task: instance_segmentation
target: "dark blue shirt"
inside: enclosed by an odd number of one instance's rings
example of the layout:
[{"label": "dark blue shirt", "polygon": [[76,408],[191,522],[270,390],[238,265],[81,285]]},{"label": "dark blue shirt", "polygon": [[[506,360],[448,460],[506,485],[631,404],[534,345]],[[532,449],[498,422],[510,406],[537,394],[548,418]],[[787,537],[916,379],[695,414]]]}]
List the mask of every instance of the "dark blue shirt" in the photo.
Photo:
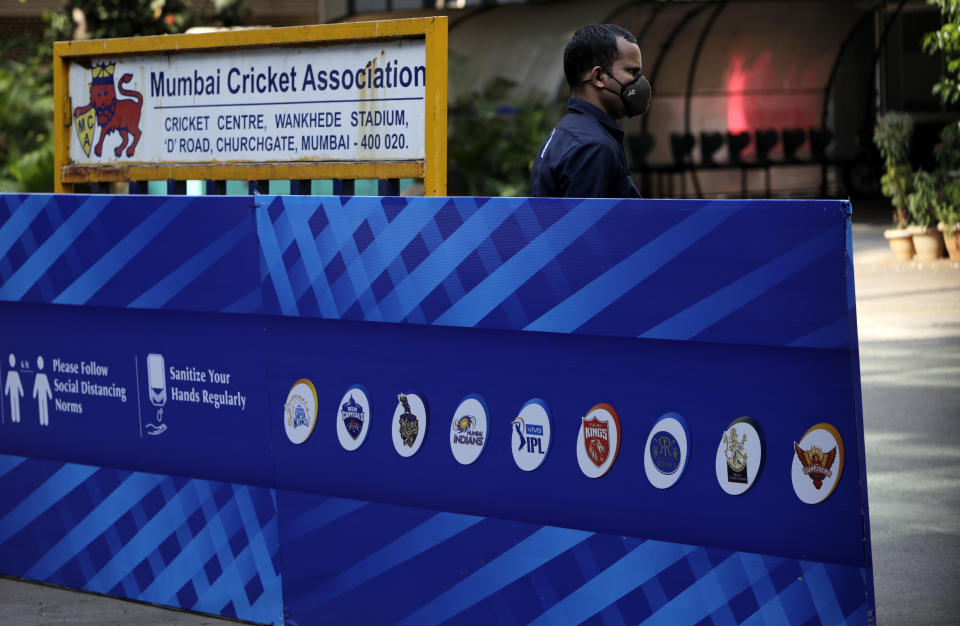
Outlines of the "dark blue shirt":
[{"label": "dark blue shirt", "polygon": [[627,198],[639,198],[640,194],[632,180],[622,144],[624,132],[612,118],[600,109],[581,99],[571,98],[568,104],[568,111],[547,138],[537,155],[531,173],[531,194],[536,197]]}]

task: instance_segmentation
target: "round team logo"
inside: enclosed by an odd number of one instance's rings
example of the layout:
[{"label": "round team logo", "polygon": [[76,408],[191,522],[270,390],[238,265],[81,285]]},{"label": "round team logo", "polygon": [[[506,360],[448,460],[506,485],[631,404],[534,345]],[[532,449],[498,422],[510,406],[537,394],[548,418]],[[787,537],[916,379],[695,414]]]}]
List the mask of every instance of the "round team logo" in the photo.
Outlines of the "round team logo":
[{"label": "round team logo", "polygon": [[426,404],[420,395],[413,393],[398,394],[398,404],[395,410],[392,423],[392,440],[397,453],[404,457],[410,457],[419,450],[426,436],[428,413]]},{"label": "round team logo", "polygon": [[542,399],[533,399],[524,404],[516,418],[512,422],[511,448],[514,460],[518,467],[524,471],[532,471],[538,468],[544,461],[550,448],[551,436],[551,420],[549,408]]},{"label": "round team logo", "polygon": [[647,478],[654,487],[664,489],[671,487],[680,479],[686,467],[689,456],[689,435],[683,418],[678,413],[667,413],[656,422],[647,439],[644,460],[644,467]]},{"label": "round team logo", "polygon": [[454,457],[461,465],[468,465],[476,461],[485,448],[488,437],[488,411],[484,400],[479,395],[470,395],[463,400],[458,407],[453,417],[450,430],[451,442],[451,449]]},{"label": "round team logo", "polygon": [[337,412],[336,427],[338,438],[341,445],[346,451],[353,451],[359,448],[364,442],[369,430],[370,414],[370,403],[364,387],[357,385],[349,388],[341,399]]},{"label": "round team logo", "polygon": [[764,442],[758,425],[750,417],[742,417],[730,424],[724,432],[717,450],[715,466],[718,483],[725,492],[731,495],[741,495],[753,486],[762,468],[764,459]]},{"label": "round team logo", "polygon": [[834,492],[842,472],[844,461],[844,448],[842,439],[836,428],[830,424],[820,423],[809,429],[799,441],[794,443],[794,450],[791,477],[794,490],[800,500],[808,504],[815,504],[825,500]]},{"label": "round team logo", "polygon": [[315,388],[311,381],[304,379],[299,379],[293,386],[289,392],[284,407],[284,425],[287,437],[293,444],[302,444],[311,436],[316,423],[317,396]]},{"label": "round team logo", "polygon": [[608,404],[602,403],[593,407],[582,419],[577,441],[577,458],[581,470],[588,478],[597,478],[606,474],[615,462],[619,450],[621,434],[621,428],[618,416],[614,408]]}]

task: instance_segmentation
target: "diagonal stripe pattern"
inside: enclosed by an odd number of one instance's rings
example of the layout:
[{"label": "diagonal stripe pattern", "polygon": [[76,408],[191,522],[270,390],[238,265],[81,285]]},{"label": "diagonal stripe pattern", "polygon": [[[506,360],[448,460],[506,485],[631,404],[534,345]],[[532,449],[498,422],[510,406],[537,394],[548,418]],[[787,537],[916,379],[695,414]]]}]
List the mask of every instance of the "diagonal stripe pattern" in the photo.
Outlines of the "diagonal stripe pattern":
[{"label": "diagonal stripe pattern", "polygon": [[32,495],[10,510],[0,508],[0,565],[3,573],[123,597],[266,623],[279,621],[281,601],[277,517],[272,490],[267,489],[33,459],[20,460],[0,454],[0,465],[9,469],[0,478],[0,492],[12,493],[26,485],[34,486]]},{"label": "diagonal stripe pattern", "polygon": [[[605,623],[668,624],[793,623],[868,624],[864,569],[650,540],[634,539],[584,531],[448,513],[436,514],[390,505],[330,498],[313,507],[308,497],[284,512],[298,530],[296,537],[281,536],[283,551],[293,550],[305,540],[332,565],[311,569],[313,558],[285,563],[286,576],[310,584],[291,583],[284,595],[289,620],[299,623],[367,621],[381,623],[504,623],[575,624],[599,620]],[[375,519],[387,525],[373,532]],[[348,541],[348,551],[338,545]],[[411,525],[397,524],[407,518]]]}]

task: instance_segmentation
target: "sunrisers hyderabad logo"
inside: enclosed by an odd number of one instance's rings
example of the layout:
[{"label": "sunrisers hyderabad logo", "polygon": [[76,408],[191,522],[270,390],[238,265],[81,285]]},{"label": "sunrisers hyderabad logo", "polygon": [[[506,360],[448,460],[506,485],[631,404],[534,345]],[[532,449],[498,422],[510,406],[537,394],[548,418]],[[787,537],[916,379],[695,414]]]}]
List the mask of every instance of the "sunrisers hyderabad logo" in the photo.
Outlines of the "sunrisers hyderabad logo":
[{"label": "sunrisers hyderabad logo", "polygon": [[[86,106],[74,108],[75,127],[82,148],[85,154],[89,157],[95,131],[94,118],[97,126],[101,127],[100,135],[94,151],[97,156],[101,156],[104,138],[115,131],[121,135],[122,141],[114,150],[115,156],[120,157],[126,147],[127,157],[132,157],[141,137],[139,124],[143,100],[142,93],[125,88],[124,84],[132,80],[133,76],[129,73],[124,74],[115,89],[114,80],[115,63],[94,65],[92,69],[92,81],[90,85],[90,101]],[[117,99],[116,89],[123,95],[133,99]]]}]

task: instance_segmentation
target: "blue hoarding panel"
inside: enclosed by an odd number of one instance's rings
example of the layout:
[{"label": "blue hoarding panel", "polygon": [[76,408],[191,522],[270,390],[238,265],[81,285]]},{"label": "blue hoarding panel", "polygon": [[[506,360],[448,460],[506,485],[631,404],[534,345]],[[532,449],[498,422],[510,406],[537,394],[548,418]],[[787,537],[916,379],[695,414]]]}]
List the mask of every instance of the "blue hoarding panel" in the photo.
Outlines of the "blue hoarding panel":
[{"label": "blue hoarding panel", "polygon": [[[112,594],[265,622],[378,621],[579,621],[865,623],[873,608],[848,203],[828,201],[634,201],[456,198],[0,196],[0,430],[3,494],[0,545],[5,572]],[[231,579],[246,595],[224,595],[217,581],[253,536],[249,557]],[[82,541],[62,549],[72,523],[88,529]],[[25,534],[50,535],[40,544],[22,541]],[[180,525],[158,532],[155,518]],[[187,522],[161,517],[174,508]],[[21,481],[28,470],[44,481]]]}]

